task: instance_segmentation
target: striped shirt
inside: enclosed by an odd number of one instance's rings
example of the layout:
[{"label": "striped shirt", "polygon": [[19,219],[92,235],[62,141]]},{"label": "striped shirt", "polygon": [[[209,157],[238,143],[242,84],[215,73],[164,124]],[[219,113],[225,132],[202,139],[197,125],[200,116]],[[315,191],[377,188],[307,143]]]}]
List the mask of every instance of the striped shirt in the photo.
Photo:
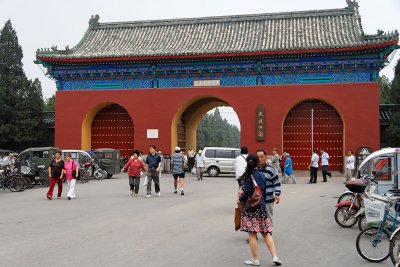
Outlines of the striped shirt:
[{"label": "striped shirt", "polygon": [[274,198],[275,196],[279,196],[281,193],[281,184],[278,176],[275,170],[272,166],[266,164],[258,169],[260,173],[264,175],[266,182],[266,203],[272,203],[274,202]]}]

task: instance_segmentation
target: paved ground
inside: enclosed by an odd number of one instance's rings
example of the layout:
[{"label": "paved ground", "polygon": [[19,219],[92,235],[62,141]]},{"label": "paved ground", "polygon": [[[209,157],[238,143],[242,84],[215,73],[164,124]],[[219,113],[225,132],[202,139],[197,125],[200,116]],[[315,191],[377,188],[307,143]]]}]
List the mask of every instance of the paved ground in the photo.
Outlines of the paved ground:
[{"label": "paved ground", "polygon": [[[235,206],[235,196],[236,184],[232,177],[208,178],[201,182],[192,177],[187,178],[186,196],[172,195],[172,176],[164,175],[161,180],[162,196],[145,199],[143,185],[138,198],[130,197],[126,173],[109,180],[95,181],[77,185],[77,193],[78,199],[69,201],[65,199],[48,201],[45,197],[46,188],[36,188],[20,193],[0,192],[1,211],[0,216],[1,237],[0,235],[1,266],[134,266],[244,266],[242,261],[250,256],[245,234],[233,231],[233,210]],[[344,189],[342,178],[337,177],[327,183],[307,185],[304,177],[297,185],[287,184],[283,186],[282,202],[275,207],[275,221],[274,236],[279,255],[285,266],[341,266],[363,267],[375,265],[363,260],[356,252],[355,241],[358,231],[355,227],[351,229],[343,229],[336,225],[333,216],[336,198]],[[262,266],[273,266],[264,244],[260,241],[259,246]],[[378,266],[392,266],[389,259]]]}]

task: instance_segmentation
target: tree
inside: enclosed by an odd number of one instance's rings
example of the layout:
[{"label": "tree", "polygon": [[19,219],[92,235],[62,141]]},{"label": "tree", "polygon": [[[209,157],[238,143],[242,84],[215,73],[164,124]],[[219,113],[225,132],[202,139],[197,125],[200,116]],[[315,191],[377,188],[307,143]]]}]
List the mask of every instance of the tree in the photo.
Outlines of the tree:
[{"label": "tree", "polygon": [[[392,146],[400,146],[400,109],[396,108],[392,110],[392,114],[389,127],[387,131],[388,132],[389,140]],[[391,103],[396,104],[400,104],[400,58],[395,68],[395,75],[393,80],[392,80],[390,92],[390,97]]]},{"label": "tree", "polygon": [[391,96],[390,97],[391,91],[391,84],[389,80],[386,76],[380,76],[378,79],[379,90],[380,104],[388,104],[392,103]]},{"label": "tree", "polygon": [[218,108],[216,108],[214,114],[206,114],[202,119],[197,129],[197,141],[196,139],[198,149],[203,148],[206,146],[227,147],[240,147],[240,133],[239,129],[235,126],[230,124],[226,119],[222,119],[222,117]]},{"label": "tree", "polygon": [[41,122],[43,107],[43,102],[42,91],[40,83],[37,79],[33,82],[27,79],[23,70],[23,66],[22,62],[23,54],[22,49],[18,42],[18,38],[16,32],[13,28],[10,20],[8,20],[3,28],[0,32],[0,123],[0,147],[15,149],[21,149],[27,146],[32,145],[39,140],[42,135]]},{"label": "tree", "polygon": [[49,111],[55,111],[55,95],[50,96],[52,97],[46,99],[45,102],[44,107],[44,111],[48,112]]}]

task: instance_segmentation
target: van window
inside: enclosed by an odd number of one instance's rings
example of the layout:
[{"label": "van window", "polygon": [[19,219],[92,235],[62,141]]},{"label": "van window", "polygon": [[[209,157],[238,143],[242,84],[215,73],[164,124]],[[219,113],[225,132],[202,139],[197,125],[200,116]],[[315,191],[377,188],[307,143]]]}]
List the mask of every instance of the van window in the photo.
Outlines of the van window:
[{"label": "van window", "polygon": [[33,151],[33,158],[49,158],[49,151]]},{"label": "van window", "polygon": [[91,161],[89,157],[85,154],[81,153],[79,153],[79,162],[82,164],[84,164]]},{"label": "van window", "polygon": [[205,153],[205,157],[210,158],[215,158],[216,152],[216,150],[214,149],[207,149]]},{"label": "van window", "polygon": [[219,158],[233,158],[233,154],[234,155],[232,150],[216,150],[216,156],[214,157]]}]

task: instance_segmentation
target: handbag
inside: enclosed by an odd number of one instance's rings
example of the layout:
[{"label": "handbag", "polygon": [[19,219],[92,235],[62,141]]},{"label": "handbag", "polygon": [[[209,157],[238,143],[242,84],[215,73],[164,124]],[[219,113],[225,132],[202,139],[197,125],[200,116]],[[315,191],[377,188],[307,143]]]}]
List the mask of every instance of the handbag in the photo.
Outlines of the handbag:
[{"label": "handbag", "polygon": [[262,193],[260,188],[257,184],[252,174],[251,177],[254,189],[252,196],[248,197],[246,201],[246,207],[250,209],[252,209],[260,207],[262,203]]},{"label": "handbag", "polygon": [[75,161],[73,159],[72,167],[73,171],[72,169],[72,177],[76,179],[80,177],[80,172],[78,172],[78,177],[76,177],[76,171],[74,167],[75,163],[74,165]]},{"label": "handbag", "polygon": [[235,231],[238,231],[240,229],[241,225],[241,215],[243,210],[242,205],[241,203],[238,203],[238,205],[235,209],[234,222],[235,227]]}]

